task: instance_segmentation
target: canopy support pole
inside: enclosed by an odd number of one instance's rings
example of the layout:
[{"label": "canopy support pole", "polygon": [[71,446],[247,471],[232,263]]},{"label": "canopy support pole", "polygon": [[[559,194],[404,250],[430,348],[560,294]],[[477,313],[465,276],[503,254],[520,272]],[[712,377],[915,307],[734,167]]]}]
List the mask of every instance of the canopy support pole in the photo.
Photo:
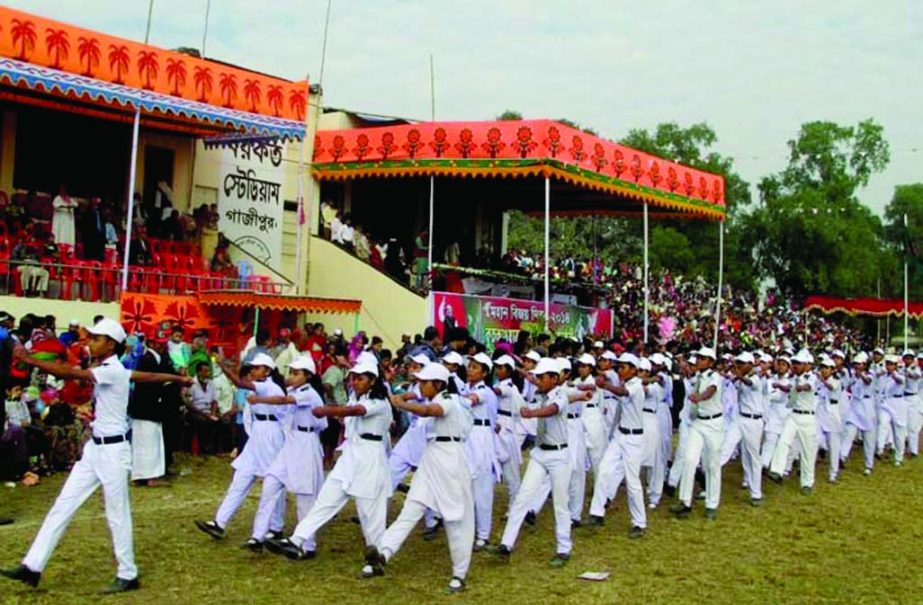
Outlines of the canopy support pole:
[{"label": "canopy support pole", "polygon": [[644,299],[643,336],[643,341],[645,345],[649,342],[649,302],[650,298],[649,279],[649,225],[648,202],[644,200],[643,209],[643,243],[644,247],[643,254],[643,277],[644,283],[643,287]]},{"label": "canopy support pole", "polygon": [[[909,282],[908,277],[909,277],[907,256],[907,252],[905,250],[904,257],[904,263],[903,267],[904,279],[904,299],[903,303],[904,317],[904,351],[908,350],[909,346]],[[903,220],[905,233],[908,233],[908,215],[904,213]]]},{"label": "canopy support pole", "polygon": [[715,313],[715,328],[713,348],[717,352],[720,327],[721,307],[721,303],[723,284],[724,246],[724,222],[719,220],[719,254],[718,277],[718,284]]},{"label": "canopy support pole", "polygon": [[254,309],[254,315],[253,336],[255,340],[259,329],[260,311],[260,307],[256,306]]},{"label": "canopy support pole", "polygon": [[545,211],[544,234],[544,329],[547,334],[549,332],[550,316],[550,176],[545,176]]},{"label": "canopy support pole", "polygon": [[[434,208],[434,176],[430,175],[429,205],[428,242],[427,251],[427,271],[429,278],[429,291],[432,291],[434,278],[433,271],[433,250]],[[434,73],[434,59],[432,54],[430,54],[430,82],[431,104],[431,120],[435,124],[435,96]]]}]

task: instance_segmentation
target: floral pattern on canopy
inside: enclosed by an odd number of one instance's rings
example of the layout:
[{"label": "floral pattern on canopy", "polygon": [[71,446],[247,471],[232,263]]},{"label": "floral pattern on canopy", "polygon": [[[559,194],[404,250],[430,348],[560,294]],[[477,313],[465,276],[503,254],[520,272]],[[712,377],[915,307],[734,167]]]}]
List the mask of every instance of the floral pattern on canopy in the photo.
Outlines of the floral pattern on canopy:
[{"label": "floral pattern on canopy", "polygon": [[[808,296],[805,302],[805,310],[814,310],[829,314],[840,312],[850,315],[887,316],[887,315],[904,316],[904,303],[902,299],[889,299],[863,298],[849,299],[818,295]],[[910,301],[908,305],[909,314],[913,317],[923,317],[923,302],[916,302]]]}]

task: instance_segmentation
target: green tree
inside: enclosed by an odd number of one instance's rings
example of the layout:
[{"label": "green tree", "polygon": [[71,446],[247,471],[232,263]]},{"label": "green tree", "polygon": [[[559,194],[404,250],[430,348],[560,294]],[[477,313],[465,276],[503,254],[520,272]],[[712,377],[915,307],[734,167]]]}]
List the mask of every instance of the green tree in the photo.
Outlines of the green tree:
[{"label": "green tree", "polygon": [[514,121],[521,120],[524,118],[520,112],[514,110],[506,109],[500,114],[496,118],[496,120],[501,121]]},{"label": "green tree", "polygon": [[789,141],[790,157],[788,166],[778,174],[764,178],[760,184],[761,204],[743,218],[744,235],[753,245],[753,252],[760,277],[773,277],[783,293],[799,296],[814,293],[848,296],[874,295],[884,266],[883,231],[880,220],[856,198],[856,193],[874,173],[882,171],[889,161],[889,150],[881,127],[870,119],[853,128],[829,122],[812,122],[802,126],[796,139]]},{"label": "green tree", "polygon": [[[895,265],[900,265],[906,256],[909,265],[910,279],[910,296],[915,300],[923,299],[923,269],[919,256],[923,242],[923,183],[896,186],[891,202],[885,207],[884,218],[885,225],[884,229],[885,237],[894,256]],[[908,218],[907,228],[905,231],[903,218],[906,214]],[[896,280],[892,279],[888,283],[902,282],[902,274]],[[912,250],[905,250],[909,246]]]}]

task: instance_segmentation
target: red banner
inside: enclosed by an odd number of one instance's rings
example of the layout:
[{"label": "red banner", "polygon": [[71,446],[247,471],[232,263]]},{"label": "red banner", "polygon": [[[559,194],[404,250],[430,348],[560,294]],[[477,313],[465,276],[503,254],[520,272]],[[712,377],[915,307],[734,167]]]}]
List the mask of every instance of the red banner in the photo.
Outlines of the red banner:
[{"label": "red banner", "polygon": [[[848,299],[824,296],[809,296],[805,303],[805,310],[817,310],[827,313],[843,312],[852,315],[865,315],[876,316],[895,315],[902,316],[904,312],[904,305],[903,300],[896,300],[869,298]],[[914,317],[923,316],[923,302],[915,302],[911,301],[908,306],[910,315]]]}]

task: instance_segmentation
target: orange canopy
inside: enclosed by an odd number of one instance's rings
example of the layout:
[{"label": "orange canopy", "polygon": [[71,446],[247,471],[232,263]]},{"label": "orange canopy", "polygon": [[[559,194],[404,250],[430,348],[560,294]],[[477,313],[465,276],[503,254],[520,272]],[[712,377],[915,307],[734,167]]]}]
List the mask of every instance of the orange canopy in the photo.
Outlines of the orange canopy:
[{"label": "orange canopy", "polygon": [[283,311],[297,311],[311,313],[351,314],[358,314],[361,309],[361,301],[355,300],[279,295],[267,294],[250,291],[235,291],[221,290],[198,292],[197,297],[199,302],[204,305],[250,307]]}]

